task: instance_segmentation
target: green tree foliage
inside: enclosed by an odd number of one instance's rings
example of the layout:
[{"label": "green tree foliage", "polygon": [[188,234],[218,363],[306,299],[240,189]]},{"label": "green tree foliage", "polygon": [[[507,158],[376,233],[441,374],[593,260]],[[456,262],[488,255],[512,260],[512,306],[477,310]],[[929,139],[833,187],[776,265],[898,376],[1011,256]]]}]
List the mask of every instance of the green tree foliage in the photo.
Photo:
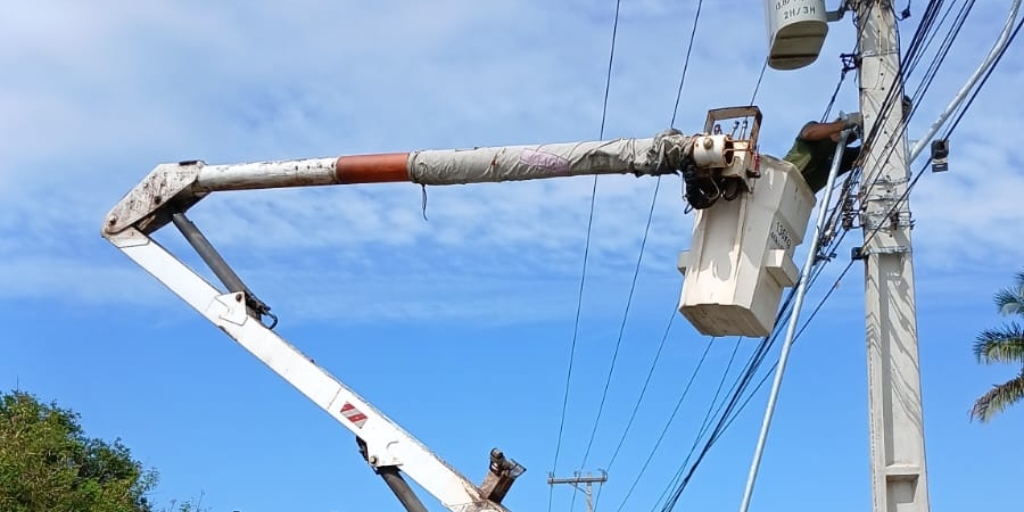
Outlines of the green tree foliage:
[{"label": "green tree foliage", "polygon": [[[998,328],[984,330],[977,337],[974,344],[973,351],[978,361],[983,364],[1008,363],[1021,366],[1021,371],[1017,376],[1004,383],[993,385],[989,391],[977,399],[971,411],[971,417],[984,423],[989,421],[1009,407],[1024,400],[1024,327],[1015,320]],[[995,303],[1001,315],[1011,317],[1024,317],[1024,271],[1016,273],[1013,285],[995,294]]]},{"label": "green tree foliage", "polygon": [[171,508],[158,510],[146,496],[156,486],[157,474],[132,458],[130,450],[118,439],[110,442],[88,437],[84,433],[77,414],[54,403],[44,404],[28,393],[17,391],[0,395],[0,512],[199,512],[199,507],[189,502],[181,504],[172,503]]}]

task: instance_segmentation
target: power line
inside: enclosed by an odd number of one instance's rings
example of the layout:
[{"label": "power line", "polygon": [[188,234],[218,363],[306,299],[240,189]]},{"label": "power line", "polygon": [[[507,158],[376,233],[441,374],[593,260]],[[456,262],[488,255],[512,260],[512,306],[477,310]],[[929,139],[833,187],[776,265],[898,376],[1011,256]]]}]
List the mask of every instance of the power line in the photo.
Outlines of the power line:
[{"label": "power line", "polygon": [[[689,455],[677,475],[682,477],[669,498],[661,509],[662,512],[669,512],[673,510],[696,470],[703,461],[706,455],[725,431],[726,420],[733,410],[761,364],[768,351],[780,332],[779,323],[783,313],[790,305],[794,294],[791,290],[780,313],[776,319],[776,327],[771,335],[764,338],[755,350],[747,367],[739,378],[733,392],[727,401],[722,404],[719,409],[725,408],[725,413],[721,416],[701,450],[697,452],[697,456],[687,472],[685,464],[690,461]],[[695,451],[691,450],[691,455]]]},{"label": "power line", "polygon": [[[578,339],[583,297],[585,287],[587,266],[592,233],[598,176],[594,175],[589,208],[584,255],[583,268],[581,274],[573,333],[570,350],[570,358],[566,377],[565,388],[552,471],[556,471],[563,436],[574,358]],[[607,107],[610,94],[610,86],[614,59],[621,0],[616,0],[615,10],[602,108],[602,114],[598,139],[603,140],[607,116]],[[553,488],[549,489],[548,512],[552,511],[553,497]],[[575,500],[575,493],[573,493],[573,503]]]},{"label": "power line", "polygon": [[[633,277],[630,291],[619,332],[611,365],[601,401],[597,418],[587,449],[588,455],[596,433],[600,415],[607,393],[619,348],[622,340],[628,314],[646,243],[654,212],[662,177],[658,175],[641,247]],[[605,469],[610,470],[616,459],[634,422],[640,406],[644,398],[658,363],[675,317],[677,312],[673,306],[673,311],[666,326],[665,331],[655,355],[648,370],[645,380],[626,425],[609,462]],[[595,504],[595,511],[599,504],[603,488],[599,488]],[[584,457],[584,466],[587,461]]]},{"label": "power line", "polygon": [[[618,509],[620,511],[636,487],[665,436],[688,391],[694,375],[679,400],[654,446]],[[690,56],[701,8],[701,3],[698,4],[688,50],[677,94],[675,106],[670,124],[674,124],[676,116]],[[645,393],[653,371],[661,352],[660,347],[646,379],[640,398],[635,405],[625,431],[618,444],[612,457],[612,461],[609,466],[614,462],[621,448],[629,429],[632,424],[642,399]],[[711,412],[724,384],[724,380],[728,374],[740,342],[739,339],[723,375],[723,379],[712,401],[701,428],[702,432],[707,428]],[[768,64],[767,56],[763,62],[751,97],[750,104],[754,104]],[[696,372],[702,366],[707,354],[706,349],[695,371]],[[673,311],[669,324],[670,325],[677,312]],[[708,346],[709,350],[714,337]],[[597,497],[600,501],[600,490]],[[693,450],[691,447],[691,455]]]},{"label": "power line", "polygon": [[[682,468],[688,463],[694,452],[700,438],[710,424],[712,413],[715,409],[715,405],[720,395],[733,364],[741,342],[743,338],[737,337],[736,342],[734,346],[728,362],[716,390],[703,419],[697,435],[680,469],[671,480],[669,484],[658,499],[657,503],[666,497],[673,485],[672,482],[679,478],[682,472]],[[714,337],[708,344],[714,343]]]},{"label": "power line", "polygon": [[[699,453],[698,457],[684,477],[682,476],[692,452],[677,473],[676,480],[680,479],[675,492],[661,510],[665,512],[672,510],[682,493],[705,456],[721,437],[739,414],[744,409],[758,389],[763,385],[764,377],[747,398],[741,402],[739,401],[751,382],[771,347],[781,333],[779,321],[790,311],[795,293],[791,288],[776,317],[776,327],[770,335],[764,338],[752,354],[745,370],[737,380],[732,390],[730,399],[719,407],[715,414],[717,417],[724,407],[726,411],[719,418],[719,422]],[[821,258],[820,251],[808,283],[808,288],[812,287],[830,258]],[[706,430],[702,430],[697,436],[699,440]],[[842,235],[836,243],[842,242]]]},{"label": "power line", "polygon": [[[592,190],[584,256],[583,269],[579,289],[575,325],[570,350],[570,356],[566,378],[565,387],[554,460],[552,466],[552,472],[556,471],[563,435],[574,359],[578,337],[579,327],[579,322],[581,314],[583,293],[586,279],[586,269],[588,260],[596,193],[597,176],[595,176]],[[551,512],[553,499],[553,488],[550,488],[549,495],[548,512]]]},{"label": "power line", "polygon": [[[616,510],[620,512],[632,494],[649,465],[665,437],[668,430],[686,398],[696,377],[703,365],[712,346],[712,342],[709,342],[706,347],[692,373],[665,425],[652,448],[649,452],[643,465],[631,484],[624,498]],[[672,320],[679,313],[673,309]]]},{"label": "power line", "polygon": [[879,131],[882,124],[878,121],[890,115],[892,110],[897,103],[897,90],[903,89],[895,86],[907,77],[907,69],[901,62],[908,61],[912,62],[917,59],[922,47],[922,43],[933,26],[934,17],[933,13],[939,6],[942,0],[930,0],[922,19],[916,30],[911,42],[908,46],[905,57],[900,60],[901,66],[898,73],[893,77],[886,96],[879,110],[878,118],[863,139],[863,145],[867,147],[875,143],[875,139],[879,136]]},{"label": "power line", "polygon": [[[947,139],[956,128],[979,93],[982,87],[989,78],[999,61],[1005,53],[1005,48],[1008,48],[1024,24],[1023,17],[1014,30],[1006,46],[998,55],[994,62],[959,112],[953,123],[942,137]],[[800,336],[831,296],[853,265],[856,260],[851,259],[830,287],[828,292],[821,299],[798,332],[796,338]],[[891,215],[906,199],[925,171],[930,164],[926,163],[918,171],[909,184],[906,191],[901,195],[888,211],[886,216]],[[865,240],[865,244],[871,240],[881,228],[881,224],[873,229]]]},{"label": "power line", "polygon": [[753,91],[749,104],[753,105],[756,100],[763,78],[765,74],[769,58],[767,56],[764,61]]},{"label": "power line", "polygon": [[[582,466],[585,466],[593,444],[604,407],[618,355],[627,322],[629,312],[642,262],[647,240],[655,209],[660,183],[660,178],[656,182],[654,194],[648,216],[629,292],[625,309],[621,323],[613,354],[594,425],[586,449]],[[621,438],[625,439],[647,387],[646,382],[640,396],[637,400],[633,413]],[[649,382],[657,360],[656,358],[648,374],[646,381]]]},{"label": "power line", "polygon": [[[731,414],[734,406],[737,402],[750,380],[755,374],[757,367],[759,367],[762,360],[773,340],[768,339],[766,343],[762,343],[755,352],[752,357],[754,364],[748,366],[748,370],[737,382],[737,389],[729,403],[728,410],[719,422],[719,424],[703,449],[702,449],[697,461],[691,468],[689,473],[683,480],[672,497],[665,505],[664,510],[671,510],[677,501],[680,494],[692,474],[698,465],[700,461],[710,448],[718,439],[724,431],[732,422],[736,416]],[[897,103],[895,102],[896,96],[891,92],[885,103],[884,111],[890,111]],[[833,223],[838,220],[838,214],[842,206],[842,197],[834,210],[829,223]],[[921,24],[926,28],[923,30],[919,29],[916,39],[920,39],[923,34],[927,33],[927,27],[931,24],[927,20]],[[837,91],[833,94],[833,98],[830,102],[829,106],[826,110],[826,114],[833,104],[838,91],[842,84],[842,76],[840,82],[837,86]],[[812,280],[816,280],[820,273],[823,266],[819,264],[816,267]],[[841,243],[843,236],[840,236],[838,240],[828,246],[828,250],[832,250]],[[751,398],[749,396],[734,413],[737,414],[742,410]],[[760,383],[754,388],[754,394],[760,388],[764,381],[763,378]],[[819,306],[808,320],[813,320],[821,306]],[[866,140],[871,141],[875,138],[876,134],[871,134]],[[804,327],[805,329],[809,322],[805,322]],[[824,254],[828,256],[830,252],[826,251]],[[933,16],[927,16],[928,19],[933,19]],[[947,40],[952,39],[955,35],[951,37],[947,37]],[[759,83],[755,90],[755,98]],[[777,336],[777,333],[773,333],[773,337]],[[912,50],[917,49],[913,45]],[[851,183],[848,180],[847,187]],[[930,4],[931,7],[936,4]],[[762,79],[759,77],[758,82]],[[801,328],[801,333],[804,331]],[[702,434],[704,429],[702,427]],[[698,442],[700,437],[699,433]],[[944,52],[942,54],[944,58]],[[845,70],[843,74],[845,75]],[[762,74],[763,77],[763,69]],[[705,425],[706,428],[706,420]]]},{"label": "power line", "polygon": [[[648,456],[640,471],[617,510],[620,512],[646,470],[655,453],[665,436],[689,388],[688,385],[677,405],[661,433],[654,447]],[[737,344],[734,348],[733,352],[723,374],[722,380],[712,400],[709,410],[702,422],[695,445],[708,426],[709,416],[719,395],[733,363],[741,339],[737,339]],[[768,58],[766,57],[763,62],[756,81],[749,103],[752,106],[755,102],[767,68]],[[698,370],[703,363],[707,354],[707,349],[706,349],[697,368]],[[659,503],[668,491],[667,487],[658,501]],[[711,338],[708,345],[708,350],[714,342],[715,338]],[[692,455],[694,447],[692,447],[688,457]]]},{"label": "power line", "polygon": [[[822,298],[800,328],[794,338],[794,345],[796,341],[814,319],[839,285],[841,281],[851,269],[856,260],[851,259],[830,287],[829,290]],[[929,164],[927,164],[918,171],[905,192],[887,212],[887,216],[894,212],[909,195],[910,190],[915,186],[919,179],[927,168]],[[767,380],[771,373],[777,365],[777,361],[761,379],[759,383],[754,389],[751,396],[744,402],[744,406]],[[878,225],[872,230],[867,238],[865,243],[871,240],[879,230],[882,225]],[[968,102],[968,106],[971,103],[979,90],[975,90]],[[958,122],[966,108],[957,119]],[[946,135],[952,132],[952,127]],[[1019,30],[1020,24],[1016,29]],[[956,122],[953,126],[955,129]],[[982,82],[987,79],[987,76]]]},{"label": "power line", "polygon": [[672,116],[670,123],[670,127],[674,127],[680,101],[691,54],[699,21],[703,0],[698,0],[697,7],[692,27],[690,38],[686,55],[684,59],[684,64],[679,83]]},{"label": "power line", "polygon": [[[677,484],[670,484],[669,489],[675,486],[675,490],[660,510],[667,512],[672,510],[695,472],[707,454],[731,423],[731,415],[738,414],[737,407],[743,394],[753,379],[767,354],[781,332],[779,322],[786,315],[790,308],[795,294],[791,289],[776,316],[776,327],[770,335],[763,338],[754,351],[749,359],[745,369],[737,379],[727,400],[720,404],[714,415],[720,418],[700,451],[696,453],[696,445],[707,430],[707,424],[701,429],[690,452],[673,479]],[[686,467],[695,452],[698,456],[690,467],[688,472]],[[720,417],[719,414],[724,408],[725,412]],[[815,266],[821,266],[820,260]],[[668,493],[667,489],[663,497]],[[749,401],[749,397],[744,403]]]},{"label": "power line", "polygon": [[[794,337],[793,343],[795,344],[805,330],[817,315],[826,301],[838,287],[840,281],[852,267],[852,260],[851,264],[847,265],[825,295],[805,321]],[[765,373],[751,392],[727,422],[724,427],[726,430],[745,408],[760,389],[772,375],[779,362],[777,360]],[[809,289],[813,285],[824,266],[817,268],[818,272],[814,274],[808,284]]]},{"label": "power line", "polygon": [[[737,387],[737,392],[733,394],[733,399],[730,403],[725,414],[721,419],[696,460],[678,486],[675,492],[662,509],[666,512],[672,510],[683,490],[699,465],[704,456],[732,423],[766,379],[763,377],[754,389],[753,393],[749,396],[735,410],[733,406],[741,396],[754,373],[750,372],[743,375]],[[953,131],[963,116],[994,69],[994,63],[977,88],[973,91],[969,101],[960,111],[952,127],[947,131],[946,136]],[[893,205],[890,212],[895,210],[909,194],[927,167],[926,165],[917,174],[904,193]],[[815,264],[815,272],[811,280],[818,278],[824,265],[819,262]],[[820,303],[810,318],[804,324],[800,331],[801,334],[820,309]],[[882,225],[878,225],[866,239],[865,244],[877,233]],[[1023,18],[1016,28],[1010,41],[1014,39],[1024,22]],[[760,345],[755,352],[755,358],[760,359],[759,355],[763,353],[760,348],[769,344]],[[995,62],[996,64],[1002,58],[1009,43],[1000,52]],[[841,274],[839,280],[843,277],[852,265],[852,261]],[[823,299],[824,303],[835,289],[835,283],[829,293]],[[759,363],[750,366],[750,370],[755,370],[761,364]],[[778,330],[772,336],[777,336]]]},{"label": "power line", "polygon": [[[1018,34],[1024,22],[1023,16],[1015,28],[1005,46],[1000,50],[992,64],[978,83],[965,104],[959,108],[957,116],[942,137],[944,139],[948,138],[957,127],[983,87],[988,80],[1009,47]],[[906,189],[887,212],[886,217],[890,216],[908,198],[910,193],[930,164],[930,162],[926,162],[918,171]],[[869,234],[864,241],[865,246],[875,237],[884,224],[879,223]]]},{"label": "power line", "polygon": [[[732,387],[730,398],[723,401],[716,410],[714,406],[721,391],[732,364],[732,357],[714,397],[686,459],[680,467],[672,481],[678,480],[686,470],[686,466],[697,451],[698,444],[711,425],[710,420],[726,409],[725,415],[719,417],[719,422],[705,446],[700,452],[696,461],[673,495],[664,505],[663,510],[671,510],[678,500],[682,490],[699,463],[721,435],[728,424],[727,419],[745,390],[752,380],[778,335],[780,331],[776,328],[772,334],[764,338],[752,354],[745,369],[737,379]],[[792,289],[776,318],[776,325],[791,305],[793,295]],[[750,103],[754,104],[767,64],[767,59],[759,75]],[[826,113],[833,103],[847,71],[845,67],[840,80]],[[657,502],[662,501],[675,484],[670,483]],[[733,354],[733,358],[740,340],[738,339]]]},{"label": "power line", "polygon": [[[1000,51],[993,63],[975,89],[968,100],[960,110],[953,123],[942,137],[947,138],[956,128],[1003,56],[1006,50],[1015,38],[1024,24],[1024,17],[1018,23],[1006,46]],[[855,260],[851,260],[843,270],[800,329],[794,339],[794,343],[814,319],[836,289],[839,283],[852,267]],[[919,170],[908,186],[906,191],[897,199],[890,209],[887,216],[897,209],[906,199],[925,171],[929,164],[925,164]],[[777,363],[777,361],[760,380],[758,384],[732,417],[724,424],[727,429],[746,405],[767,380]],[[877,234],[881,227],[880,225],[874,228],[865,240],[865,245]]]},{"label": "power line", "polygon": [[[923,54],[922,50],[930,45],[932,39],[937,32],[931,30],[935,26],[934,22],[943,2],[942,0],[930,0],[927,6],[913,38],[910,44],[906,48],[902,66],[902,72],[904,81],[910,76]],[[939,27],[945,19],[944,15],[939,24]],[[945,12],[948,16],[949,9]]]},{"label": "power line", "polygon": [[[1024,24],[1024,17],[1018,23],[1007,44],[999,53],[993,63],[972,93],[968,100],[960,110],[952,125],[947,130],[942,138],[947,138],[955,130],[974,101],[985,83],[989,78],[1000,60],[1005,55],[1005,51],[1015,38]],[[818,314],[825,303],[829,300],[841,281],[847,274],[856,260],[852,259],[844,268],[798,331],[794,339],[794,344]],[[908,198],[910,193],[930,164],[926,163],[917,172],[909,184],[906,191],[900,196],[892,206],[886,216],[890,215]],[[772,371],[778,363],[776,362],[762,378],[751,394],[737,412],[736,416],[741,411],[761,386],[766,382]],[[878,232],[882,225],[874,227],[866,239],[865,244],[871,240]],[[727,425],[735,419],[735,414]]]},{"label": "power line", "polygon": [[829,116],[844,83],[848,72],[856,69],[856,65],[854,61],[855,53],[841,54],[842,65],[840,77],[822,116],[821,122],[825,122]]},{"label": "power line", "polygon": [[[617,356],[620,347],[640,268],[655,208],[662,176],[658,176],[640,249],[640,254],[636,264],[624,313],[613,354],[612,363],[606,381],[593,431],[586,452],[588,456],[596,433],[603,409]],[[670,122],[670,127],[674,125],[684,84],[689,61],[700,16],[702,0],[699,0],[697,7],[689,43],[677,92],[675,107]],[[647,377],[648,383],[655,368],[653,363]],[[632,421],[629,421],[622,438],[626,437]],[[638,400],[637,408],[646,388],[646,384]],[[583,466],[588,458],[585,454]]]},{"label": "power line", "polygon": [[[657,366],[671,330],[675,317],[679,314],[674,306],[672,311],[663,336],[651,365],[652,370]],[[627,422],[626,432],[628,432],[630,427],[635,419],[642,399],[645,394],[653,375],[653,371],[649,371],[641,390],[640,396],[635,405]],[[609,470],[614,463],[624,443],[626,436],[624,432],[614,451],[611,459],[607,467]],[[699,370],[699,363],[697,369]]]},{"label": "power line", "polygon": [[[631,285],[619,331],[594,424],[585,452],[581,467],[586,465],[601,419],[624,334],[647,241],[655,209],[662,176],[658,176],[640,248],[639,254],[632,278]],[[678,87],[670,125],[674,126],[683,89],[702,8],[702,0],[699,0],[694,17],[690,38]],[[652,363],[639,396],[634,404],[634,408],[610,461],[608,467],[613,464],[623,444],[634,421],[636,414],[645,395],[661,352],[661,347]],[[666,336],[674,319],[670,318],[669,325],[666,329]],[[618,18],[618,2],[615,16]],[[597,499],[600,500],[600,489]]]},{"label": "power line", "polygon": [[[629,431],[634,422],[640,406],[647,391],[655,369],[659,361],[675,318],[678,313],[673,306],[672,313],[665,329],[665,331],[655,355],[653,359],[641,390],[630,415],[623,433],[619,440],[606,469],[610,470],[617,458],[623,445]],[[620,330],[620,340],[625,324],[625,315]],[[634,272],[634,283],[635,285],[636,274]],[[648,222],[648,229],[650,225],[650,216]],[[598,501],[600,497],[600,492],[599,490]],[[641,258],[643,253],[641,249]],[[637,269],[639,269],[639,260],[638,265]],[[655,194],[657,194],[657,188]]]},{"label": "power line", "polygon": [[[933,24],[942,2],[938,0],[930,0],[925,13],[903,60],[910,64],[901,64],[900,74],[894,80],[873,129],[871,138],[865,138],[864,146],[873,143],[882,119],[891,114],[897,89],[895,80],[900,79],[905,81],[910,77],[941,25],[952,8],[952,3],[937,27]],[[918,108],[920,99],[924,96],[959,32],[974,4],[974,0],[970,0],[962,6],[954,22],[955,27],[950,29],[936,53],[912,100],[910,111],[901,111],[903,119],[898,130],[890,136],[889,148],[884,157],[876,161],[872,170],[888,164],[897,145],[890,143],[896,137],[902,138],[908,130],[910,121]],[[862,188],[861,197],[868,197],[877,183],[877,179]],[[870,176],[874,173],[866,173]]]},{"label": "power line", "polygon": [[[926,94],[964,24],[974,5],[975,0],[970,0],[964,3],[953,22],[954,26],[947,31],[946,35],[932,59],[931,63],[925,73],[911,99],[912,106],[909,112],[904,112],[905,118],[896,136],[903,137],[909,128],[909,123],[919,107],[920,101]],[[890,145],[882,164],[888,164],[895,150],[896,145]],[[910,73],[919,61],[922,54],[915,57],[904,77],[909,79]],[[930,35],[927,43],[921,48],[927,48],[939,30],[935,30]],[[950,5],[940,22],[939,27],[945,20],[955,3]],[[871,183],[865,193],[869,193],[875,183]]]},{"label": "power line", "polygon": [[[910,76],[923,56],[923,53],[921,53],[910,59],[905,59],[906,63],[906,74],[905,78]],[[938,23],[938,27],[944,25],[946,20],[956,3],[954,2],[949,4]],[[925,48],[930,46],[934,38],[940,31],[938,30],[933,30],[928,36],[924,44]]]},{"label": "power line", "polygon": [[[750,399],[749,397],[741,403],[740,400],[752,381],[765,358],[781,332],[780,321],[790,310],[796,289],[791,289],[776,316],[775,327],[772,333],[762,339],[751,355],[744,370],[736,380],[730,393],[730,397],[720,405],[713,416],[720,418],[714,429],[699,452],[696,452],[697,445],[707,430],[707,416],[687,457],[673,479],[679,483],[675,484],[675,491],[662,507],[662,511],[670,511],[674,507],[695,471],[709,451],[723,434],[735,417]],[[823,266],[831,258],[820,258],[815,264],[809,285],[816,280]],[[699,454],[687,473],[686,467],[695,452]],[[663,497],[669,492],[667,488]],[[669,490],[674,486],[670,483]]]}]

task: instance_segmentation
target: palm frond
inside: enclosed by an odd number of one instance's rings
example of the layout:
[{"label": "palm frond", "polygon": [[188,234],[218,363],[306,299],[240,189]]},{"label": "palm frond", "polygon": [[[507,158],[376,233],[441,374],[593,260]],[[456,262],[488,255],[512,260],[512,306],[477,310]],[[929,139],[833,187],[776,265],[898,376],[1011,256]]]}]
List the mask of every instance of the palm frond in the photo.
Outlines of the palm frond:
[{"label": "palm frond", "polygon": [[1011,289],[1000,290],[995,296],[994,300],[1000,315],[1007,316],[1019,314],[1024,314],[1024,298],[1020,297],[1019,292]]},{"label": "palm frond", "polygon": [[1006,316],[1019,314],[1024,315],[1024,271],[1020,271],[1015,274],[1013,285],[997,292],[994,297],[994,301],[1000,314]]},{"label": "palm frond", "polygon": [[971,410],[971,419],[978,419],[983,423],[987,423],[1010,406],[1024,400],[1024,371],[1019,376],[1005,383],[993,386],[991,390],[978,398]]},{"label": "palm frond", "polygon": [[1002,363],[1024,363],[1024,326],[1015,322],[998,329],[987,329],[981,332],[976,338],[973,349],[974,354],[978,361],[983,364]]}]

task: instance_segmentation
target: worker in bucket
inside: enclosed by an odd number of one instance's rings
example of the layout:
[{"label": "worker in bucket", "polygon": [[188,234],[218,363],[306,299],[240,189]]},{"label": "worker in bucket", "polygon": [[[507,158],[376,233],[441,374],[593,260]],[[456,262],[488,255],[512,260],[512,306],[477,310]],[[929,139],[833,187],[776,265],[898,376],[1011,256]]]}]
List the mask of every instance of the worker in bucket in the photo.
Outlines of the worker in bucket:
[{"label": "worker in bucket", "polygon": [[[802,127],[791,148],[783,160],[791,163],[798,169],[815,194],[826,185],[841,132],[848,128],[859,128],[862,123],[861,115],[855,112],[848,114],[841,113],[837,119],[829,123],[809,122]],[[844,149],[837,177],[849,172],[860,155],[862,147],[850,145],[859,137],[859,129],[853,131]]]}]

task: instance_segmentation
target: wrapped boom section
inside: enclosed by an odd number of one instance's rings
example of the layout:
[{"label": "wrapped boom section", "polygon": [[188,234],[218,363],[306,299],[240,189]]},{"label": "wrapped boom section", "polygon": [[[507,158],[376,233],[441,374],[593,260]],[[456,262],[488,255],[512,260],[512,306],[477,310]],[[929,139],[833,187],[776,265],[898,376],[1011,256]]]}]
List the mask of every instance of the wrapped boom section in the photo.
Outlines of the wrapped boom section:
[{"label": "wrapped boom section", "polygon": [[537,145],[453,150],[426,150],[410,154],[408,165],[410,180],[416,183],[431,185],[443,185],[530,180],[547,178],[602,174],[618,174],[655,175],[671,173],[679,169],[683,160],[691,151],[692,139],[673,130],[645,139],[625,139]]},{"label": "wrapped boom section", "polygon": [[773,329],[783,289],[795,285],[800,273],[793,261],[794,249],[802,242],[816,198],[795,167],[786,162],[762,154],[762,176],[755,181],[753,191],[732,201],[720,201],[710,208],[697,211],[690,250],[680,254],[679,270],[685,275],[679,310],[698,331],[709,336],[737,336],[760,337],[768,335]]}]

